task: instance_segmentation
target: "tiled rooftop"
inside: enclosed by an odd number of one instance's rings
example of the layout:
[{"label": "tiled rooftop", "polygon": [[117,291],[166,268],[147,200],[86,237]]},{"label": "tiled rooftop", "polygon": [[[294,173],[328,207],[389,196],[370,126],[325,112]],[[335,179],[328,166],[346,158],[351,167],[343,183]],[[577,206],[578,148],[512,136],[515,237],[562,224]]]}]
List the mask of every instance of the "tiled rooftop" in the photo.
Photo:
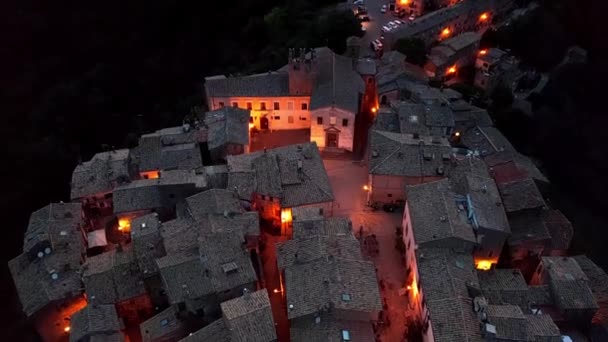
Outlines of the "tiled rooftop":
[{"label": "tiled rooftop", "polygon": [[94,256],[88,258],[82,269],[82,274],[89,303],[98,304],[114,304],[146,293],[143,281],[143,274],[140,270],[135,255],[134,248],[131,246],[122,251],[113,250]]},{"label": "tiled rooftop", "polygon": [[87,340],[87,336],[90,340],[95,336],[102,339],[105,335],[111,337],[121,331],[121,326],[115,307],[112,305],[94,305],[90,304],[73,315],[70,320],[70,324],[71,328],[70,333],[70,342],[83,341]]},{"label": "tiled rooftop", "polygon": [[245,76],[230,77],[218,76],[209,77],[205,78],[205,88],[209,97],[264,97],[289,96],[289,75],[285,73],[270,72],[267,73]]},{"label": "tiled rooftop", "polygon": [[[280,198],[281,207],[294,207],[302,205],[333,201],[334,197],[329,180],[317,147],[314,142],[300,145],[293,145],[236,156],[228,156],[228,168],[229,172],[228,189],[234,189],[238,192],[240,199],[251,200],[254,193]],[[280,177],[267,177],[272,174],[280,175]]]},{"label": "tiled rooftop", "polygon": [[426,136],[420,136],[416,137],[410,134],[401,134],[382,131],[371,131],[370,136],[369,173],[377,175],[388,175],[418,177],[424,176],[429,177],[436,177],[441,176],[448,170],[451,151],[451,147],[446,139]]},{"label": "tiled rooftop", "polygon": [[422,245],[426,243],[431,243],[439,240],[454,238],[466,241],[472,244],[477,243],[472,226],[468,222],[467,217],[467,213],[464,209],[460,210],[456,195],[449,188],[449,183],[447,179],[442,180],[413,186],[408,186],[406,190],[408,197],[407,205],[409,209],[413,232],[415,237],[416,243]]},{"label": "tiled rooftop", "polygon": [[382,305],[373,263],[365,261],[341,259],[329,258],[319,258],[307,263],[293,265],[285,269],[285,288],[287,300],[289,320],[295,318],[319,312],[325,307],[332,307],[336,309],[366,313],[374,313],[382,310]]},{"label": "tiled rooftop", "polygon": [[72,175],[71,186],[71,194],[70,198],[74,200],[98,194],[103,194],[109,192],[118,185],[130,182],[131,176],[129,171],[130,155],[129,149],[120,149],[122,150],[109,151],[96,154],[90,161],[77,165]]}]

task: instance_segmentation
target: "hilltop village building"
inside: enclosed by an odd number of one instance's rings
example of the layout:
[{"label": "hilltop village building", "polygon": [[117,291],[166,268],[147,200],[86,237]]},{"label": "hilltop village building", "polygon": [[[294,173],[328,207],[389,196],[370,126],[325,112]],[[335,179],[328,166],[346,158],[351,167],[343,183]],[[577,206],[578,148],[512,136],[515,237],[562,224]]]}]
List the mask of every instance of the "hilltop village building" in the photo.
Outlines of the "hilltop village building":
[{"label": "hilltop village building", "polygon": [[[391,48],[397,40],[404,38],[414,38],[421,39],[428,46],[435,42],[442,41],[451,38],[464,32],[473,31],[483,34],[491,24],[495,17],[500,17],[506,13],[512,8],[513,0],[492,0],[486,1],[464,0],[450,6],[441,8],[438,10],[418,17],[407,25],[403,25],[395,30],[388,31],[385,36],[386,47]],[[418,7],[422,1],[412,1],[411,4]],[[420,15],[419,11],[416,15]]]},{"label": "hilltop village building", "polygon": [[334,195],[318,149],[315,143],[306,144],[287,146],[228,158],[228,189],[234,190],[242,200],[251,203],[252,208],[259,212],[261,219],[270,221],[276,226],[281,227],[282,234],[291,235],[292,209],[311,206],[321,207],[324,216],[332,216]]},{"label": "hilltop village building", "polygon": [[475,64],[475,58],[478,53],[481,34],[474,32],[466,32],[451,38],[443,41],[438,45],[430,49],[429,59],[424,68],[430,78],[440,80],[455,75],[460,68]]},{"label": "hilltop village building", "polygon": [[358,115],[362,109],[362,98],[365,92],[364,75],[358,73],[352,58],[340,56],[325,47],[309,50],[290,50],[289,64],[275,72],[263,74],[236,77],[214,76],[205,78],[205,95],[210,108],[217,109],[229,106],[247,109],[250,113],[250,122],[252,129],[269,130],[311,129],[311,139],[322,149],[329,149],[353,151],[353,139]]}]

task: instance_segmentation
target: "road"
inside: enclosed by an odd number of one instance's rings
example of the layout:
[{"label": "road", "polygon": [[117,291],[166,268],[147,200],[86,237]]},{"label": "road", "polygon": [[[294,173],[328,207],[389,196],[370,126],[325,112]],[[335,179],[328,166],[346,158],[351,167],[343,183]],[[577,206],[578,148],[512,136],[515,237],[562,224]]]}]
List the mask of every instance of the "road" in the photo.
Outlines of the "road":
[{"label": "road", "polygon": [[381,211],[372,211],[366,204],[366,193],[363,189],[363,185],[367,183],[368,174],[366,165],[357,163],[347,160],[330,160],[325,159],[324,164],[328,174],[335,198],[333,216],[347,217],[352,220],[353,232],[357,235],[361,231],[364,237],[374,234],[377,239],[380,253],[369,258],[376,266],[378,279],[385,285],[381,287],[382,300],[385,305],[383,320],[389,323],[378,330],[378,341],[389,342],[398,342],[403,341],[407,323],[413,313],[408,308],[407,297],[399,295],[399,289],[403,287],[406,281],[406,270],[403,257],[395,247],[395,228],[402,225],[402,212],[388,213]]},{"label": "road", "polygon": [[[386,0],[365,0],[365,5],[367,8],[371,21],[362,23],[362,25],[367,30],[361,41],[362,45],[361,53],[361,57],[373,57],[376,55],[370,47],[370,42],[381,37],[381,27],[390,21],[397,19],[392,12],[388,11],[384,14],[380,12],[381,6],[388,3]],[[352,4],[353,0],[349,0],[345,3],[341,3],[337,6],[342,9],[354,9],[357,7]]]}]

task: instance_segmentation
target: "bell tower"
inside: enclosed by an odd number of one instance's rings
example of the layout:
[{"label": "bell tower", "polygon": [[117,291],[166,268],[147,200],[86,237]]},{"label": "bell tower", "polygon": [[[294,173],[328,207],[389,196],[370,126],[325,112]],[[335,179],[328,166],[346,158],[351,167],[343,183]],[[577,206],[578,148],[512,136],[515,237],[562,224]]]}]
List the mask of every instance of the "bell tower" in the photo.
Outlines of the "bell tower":
[{"label": "bell tower", "polygon": [[295,49],[297,48],[289,48],[289,87],[290,95],[297,96],[311,95],[314,81],[316,58],[316,52],[313,48],[308,50],[303,48]]}]

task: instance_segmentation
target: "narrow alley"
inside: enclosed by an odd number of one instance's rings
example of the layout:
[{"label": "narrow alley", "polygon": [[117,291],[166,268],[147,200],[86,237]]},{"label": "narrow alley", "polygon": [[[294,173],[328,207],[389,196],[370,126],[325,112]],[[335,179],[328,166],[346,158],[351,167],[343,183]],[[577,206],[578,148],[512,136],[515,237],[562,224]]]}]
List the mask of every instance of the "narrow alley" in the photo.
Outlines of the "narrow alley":
[{"label": "narrow alley", "polygon": [[377,241],[377,252],[366,253],[366,247],[362,250],[373,261],[376,267],[384,305],[383,324],[379,326],[379,341],[404,341],[408,310],[408,302],[403,290],[406,277],[406,272],[401,254],[396,248],[396,241],[395,228],[401,226],[402,212],[388,213],[380,210],[374,211],[366,205],[366,193],[363,187],[367,180],[367,169],[365,165],[347,160],[323,160],[330,179],[336,200],[334,206],[333,216],[343,216],[351,219],[353,226],[353,232],[362,242],[362,248],[366,237],[376,237],[366,241]]}]

